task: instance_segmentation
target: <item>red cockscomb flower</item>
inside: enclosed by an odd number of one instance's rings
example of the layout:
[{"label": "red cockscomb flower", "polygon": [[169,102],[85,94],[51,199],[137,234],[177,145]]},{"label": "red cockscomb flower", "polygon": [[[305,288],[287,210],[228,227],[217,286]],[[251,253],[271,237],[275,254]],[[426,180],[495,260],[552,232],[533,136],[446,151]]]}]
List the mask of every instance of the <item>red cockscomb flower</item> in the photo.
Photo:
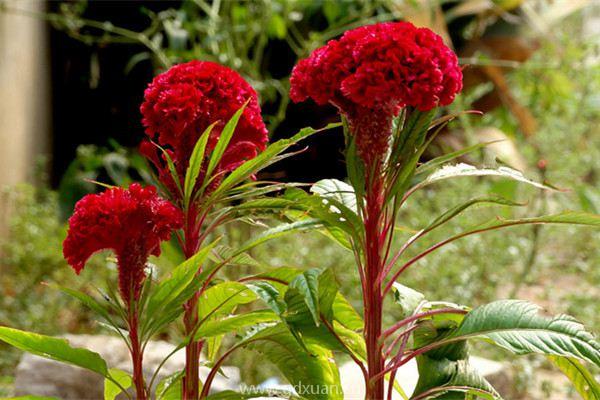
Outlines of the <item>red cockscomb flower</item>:
[{"label": "red cockscomb flower", "polygon": [[290,97],[297,103],[310,97],[319,104],[331,103],[347,116],[352,130],[357,136],[357,145],[364,159],[371,159],[386,152],[391,129],[392,117],[397,116],[402,107],[411,106],[425,112],[439,105],[449,105],[462,87],[462,75],[455,53],[445,45],[440,37],[427,28],[418,28],[407,22],[391,22],[365,26],[348,31],[338,40],[332,40],[298,63],[292,72]]},{"label": "red cockscomb flower", "polygon": [[63,244],[63,255],[78,275],[80,273],[89,257],[95,252],[105,249],[112,249],[117,256],[119,271],[119,286],[121,295],[127,303],[132,297],[137,299],[145,276],[144,269],[149,255],[160,255],[160,241],[169,240],[172,230],[182,227],[182,214],[174,205],[158,196],[153,186],[144,187],[134,183],[128,189],[118,188],[111,188],[102,193],[86,195],[76,204],[74,214],[70,217],[68,234]]},{"label": "red cockscomb flower", "polygon": [[[177,65],[157,76],[145,91],[144,101],[141,107],[142,119],[147,135],[169,150],[180,176],[184,176],[193,148],[200,136],[210,124],[217,122],[210,136],[207,154],[213,149],[225,124],[246,101],[250,99],[240,119],[235,132],[221,161],[217,172],[231,171],[245,161],[256,156],[257,152],[264,150],[268,139],[267,130],[263,122],[256,92],[238,73],[224,66],[212,62],[192,61],[187,63]],[[141,152],[154,163],[159,170],[161,180],[172,190],[173,184],[162,157],[150,143],[144,142],[140,148]]]}]

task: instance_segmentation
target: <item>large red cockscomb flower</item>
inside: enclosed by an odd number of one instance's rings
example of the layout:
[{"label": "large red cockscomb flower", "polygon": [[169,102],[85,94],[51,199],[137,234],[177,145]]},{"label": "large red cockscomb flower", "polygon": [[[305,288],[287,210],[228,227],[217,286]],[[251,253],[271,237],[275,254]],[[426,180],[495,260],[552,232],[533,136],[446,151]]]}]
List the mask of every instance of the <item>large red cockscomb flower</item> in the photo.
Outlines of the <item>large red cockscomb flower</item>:
[{"label": "large red cockscomb flower", "polygon": [[181,213],[174,205],[158,196],[153,186],[143,187],[135,182],[128,189],[118,188],[111,188],[99,194],[88,194],[76,204],[74,214],[70,217],[68,234],[63,244],[63,255],[78,275],[80,273],[89,257],[96,252],[105,249],[112,249],[117,256],[119,271],[119,286],[121,295],[127,303],[132,297],[137,300],[145,275],[144,269],[149,255],[160,255],[160,241],[168,240],[173,230],[181,227],[183,218]]},{"label": "large red cockscomb flower", "polygon": [[[212,62],[200,61],[192,61],[174,66],[167,71],[155,77],[144,93],[144,101],[141,106],[142,122],[145,127],[146,134],[168,150],[180,176],[184,176],[193,149],[200,136],[210,124],[217,122],[211,134],[207,147],[207,154],[213,149],[225,124],[242,105],[250,99],[240,119],[234,134],[223,156],[217,172],[231,171],[245,161],[254,157],[265,148],[268,138],[268,133],[261,116],[261,112],[256,92],[238,73],[224,66]],[[173,183],[163,160],[151,143],[144,142],[140,148],[141,152],[155,164],[159,170],[161,179],[172,191]]]},{"label": "large red cockscomb flower", "polygon": [[365,26],[348,31],[338,40],[332,40],[298,63],[292,72],[290,97],[297,103],[310,97],[318,104],[331,103],[347,116],[352,130],[357,137],[357,145],[364,159],[373,159],[386,151],[391,130],[392,118],[397,115],[402,107],[409,106],[425,111],[440,105],[449,105],[462,87],[462,74],[455,53],[445,45],[440,37],[427,28],[417,28],[409,22],[391,22]]}]

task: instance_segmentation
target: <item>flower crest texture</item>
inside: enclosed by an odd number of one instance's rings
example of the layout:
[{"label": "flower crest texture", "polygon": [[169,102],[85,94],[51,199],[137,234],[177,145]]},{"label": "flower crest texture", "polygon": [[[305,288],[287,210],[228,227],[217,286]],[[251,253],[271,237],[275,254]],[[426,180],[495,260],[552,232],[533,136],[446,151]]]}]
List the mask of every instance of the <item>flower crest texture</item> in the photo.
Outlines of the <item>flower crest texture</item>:
[{"label": "flower crest texture", "polygon": [[149,255],[160,255],[160,242],[169,239],[173,230],[181,227],[183,218],[181,213],[174,205],[158,196],[153,186],[143,187],[135,182],[128,189],[112,188],[98,194],[89,194],[82,198],[75,206],[74,214],[70,217],[68,234],[63,244],[63,254],[68,263],[72,266],[76,273],[80,273],[89,257],[96,252],[105,249],[112,249],[118,258],[120,293],[126,301],[132,293],[136,299],[145,276],[144,269]]},{"label": "flower crest texture", "polygon": [[[331,103],[347,116],[354,132],[363,131],[358,146],[365,151],[385,151],[392,117],[397,116],[401,108],[408,106],[424,111],[450,104],[462,87],[462,73],[455,53],[445,45],[440,37],[427,28],[418,28],[407,22],[390,22],[364,26],[347,32],[338,40],[332,40],[298,63],[292,72],[290,96],[296,103],[311,98],[319,104]],[[376,122],[374,117],[365,117],[364,114],[376,115],[387,120]]]},{"label": "flower crest texture", "polygon": [[[246,101],[250,99],[239,121],[237,128],[219,165],[218,172],[231,171],[245,161],[256,156],[258,152],[265,149],[268,138],[268,133],[261,116],[261,111],[255,90],[235,71],[216,63],[204,61],[193,61],[176,65],[165,72],[156,76],[145,91],[143,104],[141,105],[142,121],[147,135],[167,149],[180,175],[184,174],[194,147],[200,136],[210,124],[216,122],[207,145],[207,154],[214,148],[224,126],[233,115]],[[141,152],[155,164],[161,173],[161,181],[165,182],[170,180],[164,161],[157,153],[153,145],[145,141],[140,148]]]}]

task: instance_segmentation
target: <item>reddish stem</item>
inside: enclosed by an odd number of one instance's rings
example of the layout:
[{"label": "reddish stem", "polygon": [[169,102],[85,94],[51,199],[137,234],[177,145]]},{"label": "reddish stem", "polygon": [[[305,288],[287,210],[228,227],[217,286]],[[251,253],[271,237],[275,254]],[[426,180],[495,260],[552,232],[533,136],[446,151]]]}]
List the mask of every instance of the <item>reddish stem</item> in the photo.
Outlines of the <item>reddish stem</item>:
[{"label": "reddish stem", "polygon": [[366,390],[366,400],[384,400],[384,377],[376,378],[384,368],[384,359],[378,342],[382,332],[382,314],[383,298],[380,285],[377,279],[383,266],[382,254],[384,250],[385,238],[382,233],[384,210],[383,183],[380,164],[374,166],[372,178],[366,178],[369,183],[365,199],[366,204],[365,223],[365,275],[366,281],[364,285],[366,289],[363,298],[364,306],[365,328],[364,333],[367,351],[368,380]]},{"label": "reddish stem", "polygon": [[138,332],[138,321],[137,308],[133,307],[129,320],[129,335],[131,343],[131,355],[133,367],[133,381],[136,391],[136,398],[139,400],[146,400],[147,398],[143,372],[143,352],[139,341]]},{"label": "reddish stem", "polygon": [[[186,361],[182,387],[183,393],[183,400],[197,400],[199,395],[199,377],[200,355],[203,342],[191,340],[186,347]],[[200,245],[199,234],[199,227],[203,221],[198,221],[198,213],[193,204],[187,212],[186,219],[183,251],[186,259],[191,258],[197,251]],[[191,335],[195,328],[198,322],[198,300],[201,292],[197,292],[185,305],[184,322],[185,331],[186,335]]]}]

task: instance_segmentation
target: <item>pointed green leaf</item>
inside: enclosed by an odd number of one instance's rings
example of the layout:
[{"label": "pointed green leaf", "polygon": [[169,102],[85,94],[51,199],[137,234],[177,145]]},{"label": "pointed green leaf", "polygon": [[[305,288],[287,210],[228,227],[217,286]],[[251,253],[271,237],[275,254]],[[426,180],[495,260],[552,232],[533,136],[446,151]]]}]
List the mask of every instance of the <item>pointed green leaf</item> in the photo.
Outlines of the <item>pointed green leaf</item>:
[{"label": "pointed green leaf", "polygon": [[277,367],[292,385],[305,385],[302,387],[314,388],[301,394],[303,398],[311,400],[343,400],[343,392],[341,387],[339,373],[331,352],[318,345],[312,344],[307,345],[309,352],[305,351],[287,329],[283,323],[275,325],[261,328],[238,344],[238,346],[242,346],[258,352]]},{"label": "pointed green leaf", "polygon": [[208,177],[211,177],[213,172],[217,166],[226,150],[233,135],[241,116],[250,100],[249,98],[242,106],[241,108],[237,110],[226,124],[221,133],[218,141],[211,155],[208,165],[206,173],[207,180],[205,186],[208,181]]},{"label": "pointed green leaf", "polygon": [[6,327],[0,327],[0,340],[1,340],[21,350],[46,358],[62,362],[83,368],[98,373],[106,378],[108,371],[106,363],[99,354],[85,349],[71,347],[66,339],[61,339]]},{"label": "pointed green leaf", "polygon": [[132,382],[131,376],[127,373],[118,369],[109,369],[108,373],[113,380],[105,378],[104,387],[104,400],[113,400],[123,391],[114,381],[119,383],[123,389],[127,389],[131,386]]},{"label": "pointed green leaf", "polygon": [[524,354],[535,353],[577,358],[589,361],[596,365],[600,366],[600,345],[589,332],[584,329],[583,325],[571,317],[564,315],[549,318],[539,314],[540,307],[526,301],[512,300],[500,300],[475,308],[465,316],[460,326],[443,341],[452,341],[473,338],[483,338],[516,354]]},{"label": "pointed green leaf", "polygon": [[262,323],[279,321],[279,316],[270,310],[258,310],[246,313],[208,321],[200,326],[196,335],[196,339],[206,338],[231,333],[239,333],[245,328]]},{"label": "pointed green leaf", "polygon": [[167,376],[160,381],[157,387],[156,392],[156,398],[159,400],[180,400],[182,391],[182,382],[183,372],[179,371]]},{"label": "pointed green leaf", "polygon": [[[202,134],[196,143],[190,158],[184,181],[184,197],[186,208],[189,203],[193,193],[205,157],[206,147],[212,131],[217,122],[215,122],[208,126]],[[208,175],[204,178],[209,179]]]},{"label": "pointed green leaf", "polygon": [[479,168],[463,163],[453,165],[446,165],[436,171],[415,186],[412,190],[416,190],[442,180],[454,178],[473,176],[495,176],[510,179],[530,185],[540,189],[549,190],[557,190],[550,186],[536,182],[525,177],[521,172],[508,167],[503,166],[496,168]]},{"label": "pointed green leaf", "polygon": [[583,400],[600,400],[600,385],[591,373],[577,360],[573,358],[567,357],[549,356],[548,358],[567,376]]}]

